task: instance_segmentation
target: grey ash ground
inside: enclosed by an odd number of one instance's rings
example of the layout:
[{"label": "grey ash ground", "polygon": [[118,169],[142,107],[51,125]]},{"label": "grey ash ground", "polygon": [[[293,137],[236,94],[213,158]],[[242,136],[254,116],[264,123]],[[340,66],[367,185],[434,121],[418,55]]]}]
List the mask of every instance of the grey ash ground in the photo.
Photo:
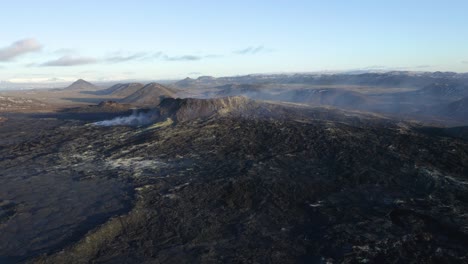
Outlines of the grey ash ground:
[{"label": "grey ash ground", "polygon": [[46,113],[1,113],[0,123],[0,262],[10,263],[344,263],[467,263],[468,256],[468,129],[464,127],[432,127],[421,123],[390,118],[380,114],[285,102],[257,101],[243,97],[204,99],[180,99],[157,97],[158,104],[137,111],[151,114],[152,123],[140,126],[97,126],[94,122],[132,115],[132,106],[110,102]]}]

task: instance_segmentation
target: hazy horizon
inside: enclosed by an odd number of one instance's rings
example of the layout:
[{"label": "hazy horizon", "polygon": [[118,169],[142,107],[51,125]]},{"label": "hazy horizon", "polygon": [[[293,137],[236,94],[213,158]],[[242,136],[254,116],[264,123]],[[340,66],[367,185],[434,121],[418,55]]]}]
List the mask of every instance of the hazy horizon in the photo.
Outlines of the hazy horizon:
[{"label": "hazy horizon", "polygon": [[220,77],[258,73],[331,72],[356,71],[439,71],[468,72],[468,36],[461,33],[468,20],[464,12],[468,7],[468,3],[461,1],[450,1],[442,3],[434,1],[394,1],[390,3],[378,3],[366,0],[341,3],[298,1],[291,2],[267,1],[222,3],[215,1],[174,1],[170,3],[159,1],[101,1],[97,3],[90,1],[73,2],[69,1],[31,1],[11,2],[3,4],[3,20],[12,22],[3,29],[0,44],[0,80],[19,83],[68,82],[81,78],[92,81],[147,80],[194,78],[204,75]]}]

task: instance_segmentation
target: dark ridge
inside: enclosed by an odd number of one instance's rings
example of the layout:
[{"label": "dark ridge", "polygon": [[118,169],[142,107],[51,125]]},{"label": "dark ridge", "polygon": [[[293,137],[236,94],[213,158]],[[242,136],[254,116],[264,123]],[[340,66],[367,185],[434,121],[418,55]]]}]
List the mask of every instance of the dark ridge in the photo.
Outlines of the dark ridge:
[{"label": "dark ridge", "polygon": [[144,85],[140,83],[126,83],[120,84],[120,83],[112,86],[106,89],[102,90],[86,92],[83,93],[86,93],[98,95],[110,95],[120,97],[124,97],[128,96],[142,88]]},{"label": "dark ridge", "polygon": [[169,88],[157,83],[149,83],[140,89],[126,97],[121,100],[122,103],[127,103],[137,105],[147,105],[145,106],[151,105],[155,106],[159,104],[163,98],[170,97],[174,97],[176,92]]}]

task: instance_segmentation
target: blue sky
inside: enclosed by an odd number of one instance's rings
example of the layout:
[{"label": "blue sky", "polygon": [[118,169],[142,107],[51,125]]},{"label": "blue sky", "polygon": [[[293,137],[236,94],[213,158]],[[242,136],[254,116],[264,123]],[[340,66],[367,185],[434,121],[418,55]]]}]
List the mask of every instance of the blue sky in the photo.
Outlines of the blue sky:
[{"label": "blue sky", "polygon": [[141,0],[127,1],[31,1],[3,1],[0,12],[0,80],[21,81],[43,81],[56,78],[67,80],[82,78],[93,80],[182,78],[187,76],[210,75],[219,76],[258,73],[330,71],[365,69],[374,70],[388,70],[447,71],[468,72],[468,36],[466,27],[468,23],[468,1],[423,1],[413,0],[374,1],[367,0],[291,1],[202,1],[145,1]]}]

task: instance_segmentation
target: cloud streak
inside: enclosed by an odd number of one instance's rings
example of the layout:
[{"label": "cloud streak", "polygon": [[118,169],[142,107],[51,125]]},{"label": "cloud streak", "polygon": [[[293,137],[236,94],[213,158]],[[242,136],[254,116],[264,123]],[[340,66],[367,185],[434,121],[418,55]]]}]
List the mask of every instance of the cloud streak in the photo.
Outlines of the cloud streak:
[{"label": "cloud streak", "polygon": [[43,63],[34,63],[26,65],[32,67],[36,66],[43,67],[59,66],[63,67],[84,65],[89,64],[106,63],[113,64],[125,62],[136,61],[156,61],[156,60],[172,62],[182,62],[199,61],[203,59],[218,58],[223,56],[214,54],[202,55],[192,55],[190,54],[178,56],[171,56],[166,54],[162,52],[157,52],[153,53],[149,52],[129,53],[115,52],[105,57],[98,58],[94,57],[89,57],[66,55],[54,60],[47,61]]},{"label": "cloud streak", "polygon": [[158,57],[159,57],[166,61],[197,61],[205,59],[209,59],[218,58],[222,57],[222,55],[213,54],[203,55],[192,55],[174,56],[170,56],[163,53],[157,53],[159,54]]},{"label": "cloud streak", "polygon": [[261,46],[255,46],[247,47],[247,48],[235,51],[234,52],[235,54],[246,55],[251,55],[256,54],[261,52],[266,51],[266,50],[263,45],[259,45]]},{"label": "cloud streak", "polygon": [[141,53],[136,53],[128,55],[122,55],[119,53],[109,57],[105,58],[105,61],[111,63],[115,63],[126,62],[130,61],[143,59],[147,57],[148,54],[144,52],[139,52]]},{"label": "cloud streak", "polygon": [[424,64],[426,65],[418,65],[414,67],[420,69],[428,68],[432,67],[432,65],[428,65]]},{"label": "cloud streak", "polygon": [[461,61],[462,64],[468,64],[468,60],[464,60],[466,61]]},{"label": "cloud streak", "polygon": [[174,56],[163,55],[162,58],[167,61],[197,61],[202,59],[204,57],[194,55],[190,55]]},{"label": "cloud streak", "polygon": [[98,62],[98,60],[94,58],[90,57],[81,57],[63,56],[58,59],[49,61],[41,64],[39,66],[45,67],[56,66],[64,66],[66,67],[71,66],[75,66],[89,64],[93,64]]},{"label": "cloud streak", "polygon": [[25,39],[14,42],[10,46],[6,47],[0,49],[0,62],[10,61],[20,56],[28,53],[40,51],[42,48],[42,46],[37,40],[33,39]]}]

